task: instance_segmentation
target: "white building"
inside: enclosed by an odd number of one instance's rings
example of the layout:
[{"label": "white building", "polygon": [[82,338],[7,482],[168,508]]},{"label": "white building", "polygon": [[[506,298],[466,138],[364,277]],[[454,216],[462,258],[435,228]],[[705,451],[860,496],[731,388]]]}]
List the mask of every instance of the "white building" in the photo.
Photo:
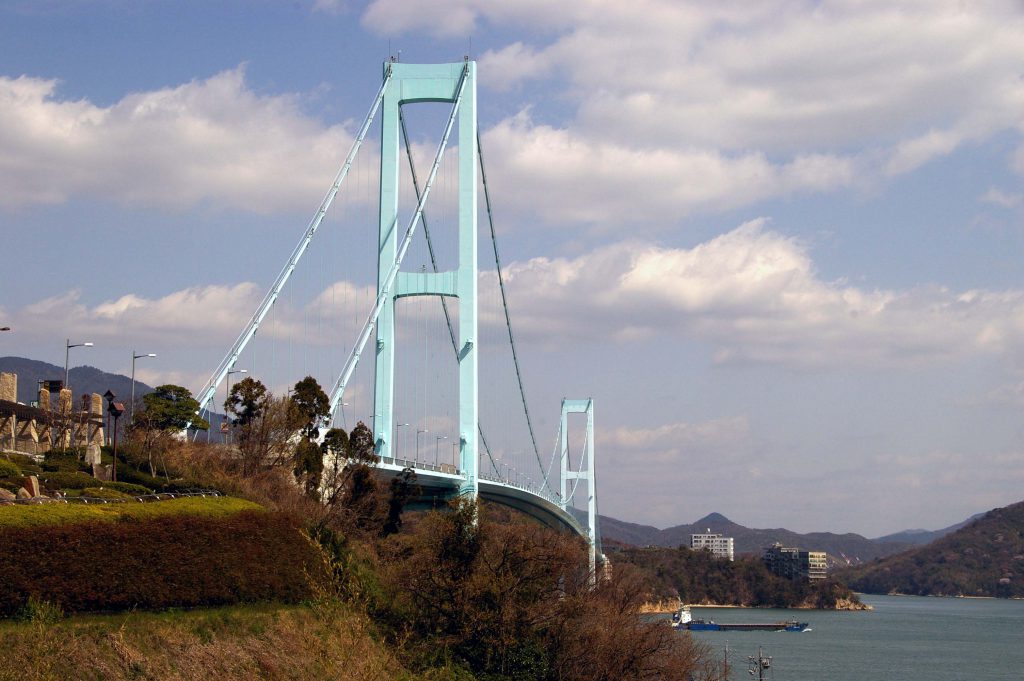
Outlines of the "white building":
[{"label": "white building", "polygon": [[726,558],[730,561],[734,561],[734,538],[712,533],[708,527],[707,533],[695,534],[691,534],[691,549],[695,550],[704,549],[710,550],[713,555],[718,558]]}]

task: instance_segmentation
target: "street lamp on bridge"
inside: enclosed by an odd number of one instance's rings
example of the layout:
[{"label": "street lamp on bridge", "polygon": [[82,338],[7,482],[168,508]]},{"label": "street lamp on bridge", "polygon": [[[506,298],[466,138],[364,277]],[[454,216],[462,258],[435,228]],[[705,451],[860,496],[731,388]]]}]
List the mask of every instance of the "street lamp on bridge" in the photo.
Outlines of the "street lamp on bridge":
[{"label": "street lamp on bridge", "polygon": [[415,459],[418,464],[419,460],[419,435],[423,433],[429,433],[429,430],[425,429],[421,430],[418,429],[416,432],[416,452]]},{"label": "street lamp on bridge", "polygon": [[411,425],[408,423],[396,423],[395,440],[395,446],[393,456],[395,459],[399,459],[398,452],[398,446],[397,448],[398,440],[398,432],[396,428],[407,427]]},{"label": "street lamp on bridge", "polygon": [[448,436],[435,436],[435,466],[439,465],[439,458],[438,454],[439,448],[439,444],[440,440],[444,439],[448,439]]},{"label": "street lamp on bridge", "polygon": [[129,424],[133,424],[134,420],[135,388],[135,361],[140,358],[156,357],[156,353],[151,353],[137,354],[133,349],[132,354],[131,392],[131,400],[129,406],[130,413]]}]

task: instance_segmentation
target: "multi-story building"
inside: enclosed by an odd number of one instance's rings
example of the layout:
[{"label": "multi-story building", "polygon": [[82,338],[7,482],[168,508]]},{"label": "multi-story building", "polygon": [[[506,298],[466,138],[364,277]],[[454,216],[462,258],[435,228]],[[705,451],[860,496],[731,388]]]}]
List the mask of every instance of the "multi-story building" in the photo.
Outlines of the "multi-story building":
[{"label": "multi-story building", "polygon": [[769,571],[779,576],[790,579],[804,579],[810,581],[825,579],[827,575],[826,552],[804,551],[794,547],[784,547],[779,543],[775,543],[772,547],[764,548],[763,561]]},{"label": "multi-story building", "polygon": [[730,561],[734,561],[734,539],[731,537],[726,537],[720,534],[713,534],[709,527],[707,533],[695,534],[691,534],[691,544],[690,548],[694,550],[703,549],[708,549],[715,557],[728,559]]}]

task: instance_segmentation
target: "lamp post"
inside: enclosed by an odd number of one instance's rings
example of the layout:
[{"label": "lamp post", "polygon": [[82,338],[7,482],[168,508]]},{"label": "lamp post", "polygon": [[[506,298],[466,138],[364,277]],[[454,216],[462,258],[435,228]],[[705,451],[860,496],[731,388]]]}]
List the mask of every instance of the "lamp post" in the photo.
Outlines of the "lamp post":
[{"label": "lamp post", "polygon": [[448,439],[448,436],[435,436],[435,466],[439,465],[438,455],[439,447],[439,441],[443,439]]},{"label": "lamp post", "polygon": [[[227,372],[226,377],[226,396],[224,409],[225,409],[224,419],[226,424],[226,418],[227,404],[230,397],[230,376],[235,373],[244,374],[249,372],[245,369],[238,369],[236,370],[232,369]],[[227,430],[224,431],[224,443],[229,445],[230,439],[229,437],[230,433],[230,425]]]},{"label": "lamp post", "polygon": [[72,344],[70,343],[70,339],[66,339],[66,348],[65,371],[64,387],[68,389],[69,363],[68,365],[69,357],[69,352],[71,348],[78,347],[93,347],[93,342],[87,342]]},{"label": "lamp post", "polygon": [[415,459],[418,464],[419,460],[419,435],[422,433],[429,433],[429,430],[425,429],[421,430],[418,429],[416,432],[416,454]]},{"label": "lamp post", "polygon": [[397,461],[398,457],[398,450],[397,446],[398,442],[398,432],[396,428],[407,427],[411,424],[408,423],[400,423],[396,425],[395,440],[395,446],[396,444],[395,450],[393,456]]},{"label": "lamp post", "polygon": [[156,353],[151,353],[137,354],[133,349],[132,354],[131,392],[131,400],[129,406],[130,413],[129,424],[133,424],[134,420],[135,388],[135,363],[138,358],[156,357]]}]

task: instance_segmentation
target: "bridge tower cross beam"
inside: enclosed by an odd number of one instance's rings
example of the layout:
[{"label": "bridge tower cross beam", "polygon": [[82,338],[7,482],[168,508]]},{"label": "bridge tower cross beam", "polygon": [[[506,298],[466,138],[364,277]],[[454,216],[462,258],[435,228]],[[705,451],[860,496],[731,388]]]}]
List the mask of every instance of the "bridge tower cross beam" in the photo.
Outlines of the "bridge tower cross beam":
[{"label": "bridge tower cross beam", "polygon": [[476,63],[467,61],[448,64],[385,63],[392,82],[382,101],[382,132],[380,169],[378,295],[386,286],[387,275],[398,253],[400,239],[398,219],[400,152],[400,109],[403,105],[425,102],[456,102],[462,89],[458,112],[458,265],[455,270],[444,272],[399,272],[381,311],[376,328],[376,361],[374,403],[374,432],[376,455],[393,458],[391,435],[394,429],[395,371],[395,302],[399,297],[423,295],[458,297],[459,429],[460,474],[464,478],[458,494],[475,499],[478,494],[478,407],[477,234],[477,162]]},{"label": "bridge tower cross beam", "polygon": [[[560,423],[560,470],[561,492],[560,503],[562,510],[568,512],[569,498],[569,480],[585,481],[587,486],[587,498],[589,559],[590,577],[592,583],[596,582],[597,572],[597,562],[600,541],[597,528],[597,514],[594,427],[594,400],[590,398],[584,400],[574,399],[563,399],[562,403]],[[581,413],[586,415],[586,449],[578,471],[571,471],[569,463],[568,416],[573,413]]]}]

